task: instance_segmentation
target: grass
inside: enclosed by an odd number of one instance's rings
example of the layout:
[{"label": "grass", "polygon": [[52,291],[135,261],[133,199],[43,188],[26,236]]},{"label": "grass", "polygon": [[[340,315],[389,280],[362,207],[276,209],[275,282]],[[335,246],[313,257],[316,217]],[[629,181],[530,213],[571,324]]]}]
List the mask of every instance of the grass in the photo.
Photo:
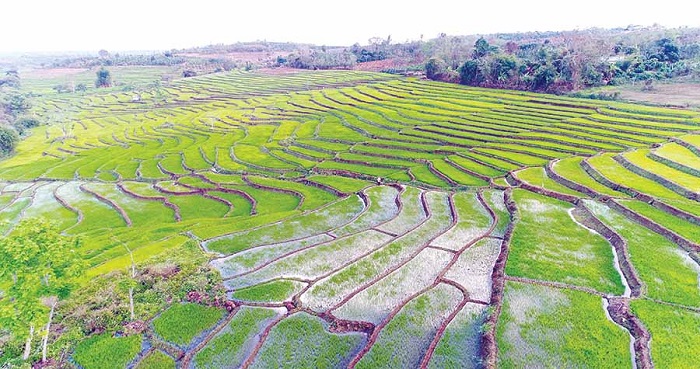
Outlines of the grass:
[{"label": "grass", "polygon": [[623,154],[629,161],[645,170],[665,178],[683,187],[695,192],[700,191],[700,182],[699,178],[653,160],[647,157],[647,153],[651,152],[647,149],[640,149]]},{"label": "grass", "polygon": [[142,360],[136,367],[136,369],[176,369],[175,360],[171,357],[161,351],[154,351]]},{"label": "grass", "polygon": [[357,179],[345,177],[335,176],[314,175],[309,177],[308,180],[328,186],[337,190],[344,193],[355,193],[372,184],[371,182],[364,180]]},{"label": "grass", "polygon": [[611,157],[615,154],[601,154],[601,155],[590,158],[588,162],[604,176],[613,182],[632,188],[643,193],[662,200],[683,210],[687,211],[700,216],[700,206],[696,201],[691,201],[666,187],[662,184],[638,175],[628,170],[618,163]]},{"label": "grass", "polygon": [[[307,306],[327,308],[387,270],[407,263],[348,302],[354,309],[339,310],[360,319],[379,321],[407,295],[431,283],[452,254],[429,247],[408,261],[426,242],[452,249],[462,247],[489,226],[489,217],[466,187],[486,187],[483,175],[502,185],[505,172],[516,171],[521,180],[559,192],[579,195],[545,177],[540,166],[556,158],[556,173],[608,196],[628,197],[599,184],[579,167],[584,154],[610,180],[634,188],[694,214],[700,214],[700,205],[654,182],[634,174],[613,160],[614,151],[689,189],[699,189],[693,170],[673,170],[647,157],[648,150],[628,151],[696,130],[700,115],[696,112],[446,84],[357,71],[305,71],[275,76],[263,71],[232,71],[174,81],[155,90],[145,86],[172,69],[112,68],[115,79],[130,82],[123,88],[90,90],[84,94],[56,94],[49,88],[65,80],[24,78],[26,92],[40,91],[29,114],[49,123],[36,128],[19,144],[14,155],[0,160],[0,222],[7,221],[1,232],[23,217],[40,216],[54,218],[67,233],[81,236],[87,269],[84,284],[96,276],[124,270],[131,262],[125,247],[129,246],[137,261],[148,263],[154,255],[179,252],[191,234],[203,239],[208,248],[228,255],[212,264],[229,278],[261,266],[261,270],[227,281],[234,297],[252,301],[282,301],[301,286],[285,278],[330,275],[302,297]],[[570,205],[515,189],[521,219],[513,239],[507,273],[583,286],[618,294],[622,287],[614,270],[611,246],[569,219]],[[594,211],[628,240],[632,261],[652,299],[698,307],[697,273],[684,253],[668,240],[602,208]],[[362,335],[330,335],[324,322],[300,313],[280,322],[261,352],[259,366],[344,366],[358,349]],[[218,346],[199,360],[202,366],[240,365],[273,311],[241,308],[241,320],[225,329]],[[483,312],[459,313],[438,347],[433,366],[469,366],[474,330]],[[474,245],[450,271],[477,298],[486,300],[490,290],[482,284],[501,243],[496,237]],[[419,333],[408,314],[402,314],[379,344],[389,354],[379,355],[413,367],[434,325]],[[179,305],[155,320],[175,344],[184,345],[219,320],[222,312],[214,310],[206,323],[196,323]],[[628,202],[632,208],[689,239],[698,241],[696,228],[642,203]],[[493,236],[502,237],[510,221],[501,191],[482,188],[485,200],[499,216]],[[653,152],[697,169],[697,156],[679,145],[668,143]],[[377,177],[405,186],[400,214],[394,202],[396,188],[374,186]],[[129,227],[116,208],[79,189],[81,184],[116,203],[134,223]],[[452,231],[447,198],[452,196],[460,219]],[[161,190],[193,191],[177,182],[201,189],[197,194],[171,195]],[[564,340],[563,347],[585,350],[572,360],[578,366],[588,351]],[[433,217],[427,221],[421,203],[421,193],[430,205]],[[264,267],[266,263],[307,246],[312,248]],[[356,191],[364,191],[372,205],[364,210]],[[542,337],[562,331],[546,322]],[[681,138],[700,147],[697,136],[685,135]],[[427,325],[440,320],[418,312]],[[142,103],[132,103],[133,90],[141,93]],[[351,196],[339,199],[326,186]],[[94,79],[94,71],[72,77]],[[118,191],[117,182],[138,196]],[[15,190],[26,190],[13,205]],[[589,325],[598,327],[600,315],[594,316]],[[161,361],[160,351],[145,360]],[[591,363],[599,364],[597,353],[591,353]],[[264,188],[247,185],[244,176]],[[53,190],[68,206],[53,198]]]},{"label": "grass", "polygon": [[700,346],[700,314],[690,311],[656,303],[650,300],[632,300],[631,305],[633,313],[641,320],[652,336],[651,347],[651,355],[656,367],[673,368],[690,368],[697,365],[696,356],[687,354],[696,352]]},{"label": "grass", "polygon": [[336,334],[328,333],[319,319],[304,313],[298,313],[283,320],[272,329],[266,341],[252,365],[253,368],[287,367],[294,368],[334,368],[346,366],[351,359],[351,355],[363,341],[363,334]]},{"label": "grass", "polygon": [[285,189],[295,191],[299,193],[303,196],[303,203],[300,210],[312,210],[327,204],[336,199],[331,193],[311,186],[308,186],[295,182],[275,179],[262,177],[251,177],[248,178],[253,182],[258,184],[275,188]]},{"label": "grass", "polygon": [[646,286],[646,296],[668,302],[683,304],[690,306],[700,306],[700,296],[698,292],[698,279],[700,274],[695,263],[674,244],[661,235],[655,233],[600,204],[592,201],[586,201],[585,205],[603,222],[620,235],[627,242],[630,258],[641,280]]},{"label": "grass", "polygon": [[548,177],[543,168],[539,167],[531,167],[515,172],[515,176],[519,179],[531,185],[543,188],[547,190],[554,191],[560,193],[567,194],[579,197],[584,197],[586,196],[557,182]]},{"label": "grass", "polygon": [[328,231],[333,228],[347,223],[362,210],[362,201],[356,196],[352,196],[345,199],[340,200],[318,211],[300,215],[287,220],[254,230],[242,232],[228,237],[212,241],[208,246],[211,249],[223,253],[233,253],[259,245],[282,242],[293,239],[300,238]]},{"label": "grass", "polygon": [[241,365],[245,359],[248,350],[254,344],[253,340],[258,332],[262,329],[265,323],[275,316],[275,312],[269,309],[255,308],[249,308],[245,307],[239,310],[227,327],[203,348],[194,358],[194,363],[196,368],[205,368],[216,369],[227,366],[233,367],[237,367]]},{"label": "grass", "polygon": [[700,226],[680,218],[676,217],[643,202],[630,200],[631,201],[621,201],[621,204],[635,212],[648,218],[668,229],[695,243],[700,243]]},{"label": "grass", "polygon": [[[218,308],[210,307],[196,304],[187,303],[183,304],[174,304],[154,320],[152,324],[155,332],[165,340],[181,346],[186,346],[198,335],[205,330],[211,327],[222,318],[224,311]],[[192,317],[197,317],[197,319],[192,319]]]},{"label": "grass", "polygon": [[288,280],[278,280],[257,285],[234,291],[231,295],[232,298],[245,301],[266,302],[281,302],[290,298],[293,293],[300,289],[301,283]]},{"label": "grass", "polygon": [[484,180],[464,172],[454,167],[443,160],[433,160],[432,163],[436,170],[461,185],[470,186],[483,186],[487,184]]},{"label": "grass", "polygon": [[475,193],[461,192],[454,195],[454,203],[457,211],[458,221],[454,228],[449,230],[434,240],[431,245],[443,247],[456,250],[461,248],[469,242],[477,237],[480,233],[485,233],[491,222],[491,218],[482,205],[477,199]]},{"label": "grass", "polygon": [[629,334],[606,318],[600,297],[577,291],[551,288],[543,286],[506,282],[503,306],[496,333],[499,350],[499,359],[498,366],[504,368],[541,367],[568,367],[605,368],[630,367]]},{"label": "grass", "polygon": [[336,236],[348,235],[360,231],[366,230],[391,219],[397,215],[399,210],[395,202],[398,192],[395,188],[387,186],[378,186],[367,189],[365,192],[370,202],[368,209],[360,215],[353,222],[333,231]]},{"label": "grass", "polygon": [[591,177],[581,168],[580,164],[583,159],[582,157],[571,157],[569,158],[565,158],[558,161],[554,164],[553,169],[557,174],[569,180],[589,188],[599,193],[615,197],[628,197],[628,195],[614,190],[601,184]]},{"label": "grass", "polygon": [[[368,319],[370,311],[375,319],[379,313],[375,311],[379,304],[390,305],[408,294],[407,290],[418,288],[418,282],[412,279],[431,278],[433,272],[437,273],[439,269],[446,261],[446,255],[438,255],[428,252],[420,252],[418,257],[410,260],[409,257],[431,239],[443,233],[450,225],[451,221],[444,195],[436,193],[434,197],[429,197],[431,206],[435,213],[431,218],[411,232],[390,242],[381,248],[358,260],[354,263],[314,285],[308,292],[308,298],[314,303],[323,305],[324,301],[331,301],[352,291],[356,288],[370,282],[379,274],[409,260],[411,261],[411,266],[404,266],[393,277],[384,279],[372,286],[373,291],[367,290],[362,292],[376,303],[373,310],[366,312],[363,319]],[[357,303],[363,308],[367,308],[363,298],[358,298]],[[431,272],[419,273],[411,273],[412,270],[423,270]],[[406,284],[399,289],[397,283]]]},{"label": "grass", "polygon": [[429,363],[428,368],[432,369],[445,368],[477,368],[480,364],[479,356],[481,329],[486,311],[485,307],[472,303],[468,303],[455,317],[454,319],[447,327],[437,346]]},{"label": "grass", "polygon": [[558,282],[589,287],[605,293],[621,294],[624,289],[620,276],[613,266],[613,256],[611,245],[599,235],[593,233],[579,225],[567,214],[571,206],[567,203],[518,189],[513,192],[520,216],[512,237],[509,258],[505,271],[509,275]]},{"label": "grass", "polygon": [[388,235],[371,230],[363,231],[346,237],[338,238],[305,250],[283,259],[255,272],[237,279],[227,282],[226,285],[234,288],[239,285],[247,286],[276,278],[287,276],[308,279],[320,278],[319,276],[337,269],[350,262],[359,255],[369,252],[392,239]]},{"label": "grass", "polygon": [[407,304],[384,328],[379,334],[377,340],[370,350],[358,363],[357,368],[401,368],[418,367],[427,348],[435,334],[438,326],[456,307],[461,299],[460,293],[451,286],[439,285],[439,286],[419,296]]},{"label": "grass", "polygon": [[665,144],[652,152],[662,157],[672,161],[689,167],[700,171],[700,163],[698,163],[698,158],[695,154],[685,147],[680,145],[676,143],[671,142]]},{"label": "grass", "polygon": [[101,334],[89,338],[79,343],[76,347],[73,356],[73,360],[85,369],[102,369],[123,368],[141,351],[142,336],[136,335],[125,337],[113,337],[109,334]]}]

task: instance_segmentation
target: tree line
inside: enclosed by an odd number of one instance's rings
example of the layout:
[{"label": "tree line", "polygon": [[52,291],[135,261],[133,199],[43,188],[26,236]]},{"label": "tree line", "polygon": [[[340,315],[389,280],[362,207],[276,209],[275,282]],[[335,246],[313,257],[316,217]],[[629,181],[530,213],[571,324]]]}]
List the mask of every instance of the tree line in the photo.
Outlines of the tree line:
[{"label": "tree line", "polygon": [[696,59],[700,56],[700,43],[680,45],[677,39],[664,37],[641,44],[630,45],[620,41],[607,50],[603,49],[596,52],[587,52],[572,45],[556,44],[548,40],[538,43],[522,43],[508,42],[502,47],[492,45],[482,36],[474,44],[469,57],[455,68],[439,57],[430,58],[425,65],[426,76],[434,80],[451,81],[473,86],[551,92],[564,92],[583,88],[658,80],[691,75],[700,72]]}]

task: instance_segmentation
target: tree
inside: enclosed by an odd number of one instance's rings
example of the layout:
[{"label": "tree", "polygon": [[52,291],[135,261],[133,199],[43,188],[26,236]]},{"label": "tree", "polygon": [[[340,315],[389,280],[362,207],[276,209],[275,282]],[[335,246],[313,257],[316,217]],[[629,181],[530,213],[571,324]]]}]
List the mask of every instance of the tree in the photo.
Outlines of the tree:
[{"label": "tree", "polygon": [[9,154],[13,152],[16,146],[19,141],[19,136],[17,132],[10,127],[0,125],[0,155],[5,155]]},{"label": "tree", "polygon": [[17,118],[13,124],[14,127],[20,135],[24,134],[26,130],[39,126],[40,124],[39,120],[33,117],[29,116],[23,116]]},{"label": "tree", "polygon": [[447,64],[441,59],[437,58],[432,58],[428,60],[425,66],[426,74],[426,78],[433,80],[439,80],[441,76],[442,76],[447,72],[448,68]]},{"label": "tree", "polygon": [[22,220],[14,229],[11,236],[0,239],[0,264],[7,267],[0,269],[0,282],[9,285],[0,304],[0,324],[11,328],[15,334],[24,331],[26,335],[23,359],[27,360],[31,354],[32,342],[38,324],[42,323],[40,317],[47,313],[46,326],[42,343],[42,360],[46,359],[48,336],[57,304],[62,299],[68,296],[76,281],[84,270],[84,264],[78,252],[80,245],[79,239],[62,235],[56,225],[44,219],[33,218]]},{"label": "tree", "polygon": [[518,62],[513,56],[501,54],[494,57],[490,64],[490,73],[491,83],[496,85],[503,84],[508,82],[517,75]]},{"label": "tree", "polygon": [[481,36],[475,43],[474,45],[473,58],[476,59],[484,57],[497,50],[497,48],[491,45]]},{"label": "tree", "polygon": [[97,80],[96,78],[95,86],[99,88],[102,87],[111,87],[112,84],[111,75],[109,71],[103,67],[101,69],[96,72]]},{"label": "tree", "polygon": [[556,78],[556,72],[554,68],[551,64],[542,64],[536,69],[532,83],[532,89],[539,91],[546,91],[554,82]]},{"label": "tree", "polygon": [[479,85],[485,81],[485,76],[482,68],[477,60],[467,60],[459,69],[460,79],[460,83],[467,85],[475,86]]},{"label": "tree", "polygon": [[83,92],[87,91],[87,86],[84,84],[82,83],[80,83],[75,86],[75,91],[79,92]]},{"label": "tree", "polygon": [[28,111],[31,107],[29,100],[23,95],[18,93],[14,93],[7,96],[2,103],[3,108],[5,113],[10,116],[14,118]]},{"label": "tree", "polygon": [[7,86],[17,88],[21,86],[20,77],[18,72],[16,69],[12,69],[5,72],[5,77],[1,79],[0,80],[0,87],[3,86]]}]

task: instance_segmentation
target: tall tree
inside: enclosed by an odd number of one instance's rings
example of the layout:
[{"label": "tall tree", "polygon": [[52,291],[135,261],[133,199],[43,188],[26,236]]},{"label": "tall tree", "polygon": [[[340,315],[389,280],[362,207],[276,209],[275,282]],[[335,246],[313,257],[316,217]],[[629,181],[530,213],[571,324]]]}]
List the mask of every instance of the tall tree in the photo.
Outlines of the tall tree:
[{"label": "tall tree", "polygon": [[95,73],[97,77],[95,84],[96,87],[111,87],[112,83],[112,81],[110,71],[103,67]]},{"label": "tall tree", "polygon": [[[45,361],[49,334],[55,309],[59,301],[68,296],[76,281],[83,271],[83,262],[78,252],[80,245],[79,239],[62,235],[54,224],[44,219],[33,218],[23,220],[15,227],[10,236],[0,239],[0,264],[8,267],[0,268],[0,281],[10,284],[0,305],[1,318],[3,326],[9,326],[20,338],[26,333],[23,360],[28,359],[31,353],[32,343],[37,325],[46,322],[42,347],[42,357]],[[47,316],[42,320],[40,316]]]}]

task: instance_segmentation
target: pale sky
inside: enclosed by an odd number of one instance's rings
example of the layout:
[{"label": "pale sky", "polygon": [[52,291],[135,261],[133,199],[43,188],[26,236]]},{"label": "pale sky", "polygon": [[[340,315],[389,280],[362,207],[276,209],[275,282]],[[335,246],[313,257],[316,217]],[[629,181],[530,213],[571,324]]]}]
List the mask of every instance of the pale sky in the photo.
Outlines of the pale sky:
[{"label": "pale sky", "polygon": [[3,0],[0,6],[0,52],[54,51],[139,50],[159,50],[256,40],[301,42],[322,45],[350,45],[356,42],[363,44],[372,36],[385,38],[390,34],[394,41],[417,40],[422,34],[427,40],[443,32],[452,35],[481,34],[504,32],[583,29],[593,27],[624,27],[631,24],[700,27],[700,6],[692,0],[667,0],[651,3],[640,0],[580,0],[576,1],[536,0],[496,0],[468,1],[416,0],[390,1],[376,0],[324,1],[256,0],[234,1],[122,0],[112,1],[90,0]]}]

